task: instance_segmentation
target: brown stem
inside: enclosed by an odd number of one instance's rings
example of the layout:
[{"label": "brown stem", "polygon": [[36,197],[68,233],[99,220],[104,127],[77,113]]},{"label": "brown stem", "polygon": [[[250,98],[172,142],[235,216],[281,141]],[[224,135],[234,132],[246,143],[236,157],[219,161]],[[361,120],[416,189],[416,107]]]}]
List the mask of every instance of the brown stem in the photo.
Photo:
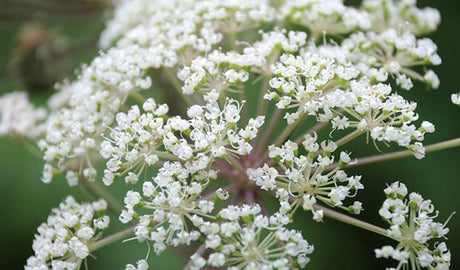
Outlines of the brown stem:
[{"label": "brown stem", "polygon": [[[196,254],[200,255],[201,256],[204,252],[206,249],[205,245],[204,244],[200,246],[195,253]],[[190,259],[184,268],[184,270],[190,270],[193,265],[193,261]]]}]

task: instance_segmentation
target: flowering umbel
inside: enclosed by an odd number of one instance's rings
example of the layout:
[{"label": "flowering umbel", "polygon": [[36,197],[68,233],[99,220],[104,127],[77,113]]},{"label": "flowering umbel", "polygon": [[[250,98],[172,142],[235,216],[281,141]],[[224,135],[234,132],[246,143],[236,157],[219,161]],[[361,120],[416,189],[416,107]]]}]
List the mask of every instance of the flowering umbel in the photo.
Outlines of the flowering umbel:
[{"label": "flowering umbel", "polygon": [[[376,257],[392,258],[399,261],[397,269],[410,265],[413,269],[429,268],[427,269],[448,269],[450,265],[451,255],[444,240],[446,235],[449,231],[445,224],[433,221],[439,215],[438,211],[435,211],[431,200],[425,200],[420,194],[413,192],[407,197],[408,191],[406,186],[399,182],[395,182],[384,190],[387,197],[379,211],[380,216],[391,225],[387,232],[388,235],[399,242],[396,248],[390,246],[386,246],[375,250]],[[434,242],[434,239],[438,239],[442,242]]]},{"label": "flowering umbel", "polygon": [[104,214],[108,204],[103,200],[90,203],[78,204],[73,197],[69,196],[59,206],[59,208],[54,208],[46,223],[43,223],[39,226],[32,246],[35,254],[27,260],[26,270],[59,269],[79,269],[84,259],[90,255],[92,244],[101,237],[103,232],[109,225],[110,220],[108,216]]},{"label": "flowering umbel", "polygon": [[[83,67],[77,79],[61,84],[44,109],[33,106],[24,94],[8,94],[0,99],[0,133],[36,140],[45,162],[42,179],[46,184],[62,173],[70,186],[82,185],[97,196],[104,198],[128,229],[103,239],[104,243],[128,237],[132,233],[138,242],[147,242],[156,254],[180,246],[192,247],[186,269],[202,269],[208,267],[235,269],[297,269],[306,267],[314,248],[293,226],[296,214],[303,210],[312,214],[314,220],[320,222],[329,217],[385,235],[399,243],[376,250],[377,257],[391,257],[399,261],[398,269],[448,269],[451,256],[444,242],[429,245],[431,239],[444,237],[448,230],[445,225],[432,221],[436,214],[430,201],[415,193],[406,198],[407,190],[401,182],[384,189],[388,197],[379,213],[391,226],[388,231],[355,218],[367,205],[353,197],[364,189],[367,179],[348,171],[349,167],[376,161],[412,155],[421,160],[425,155],[424,138],[435,131],[434,123],[420,119],[416,103],[405,98],[404,93],[419,83],[435,89],[439,87],[439,78],[429,67],[442,63],[435,43],[424,35],[436,29],[440,21],[439,11],[431,8],[418,9],[415,1],[365,0],[360,7],[347,6],[340,0],[293,0],[279,1],[257,0],[204,0],[182,1],[123,0],[116,3],[114,14],[100,38],[101,53],[89,64]],[[93,245],[108,224],[108,218],[98,216],[103,207],[78,204],[70,197],[40,228],[34,246],[35,256],[28,260],[29,269],[46,269],[79,268],[83,259],[100,246]],[[386,145],[402,148],[400,152],[365,159],[352,155],[351,140],[381,151]],[[105,190],[105,186],[120,185],[120,179],[127,186],[124,199],[115,198]],[[126,269],[148,269],[148,257],[127,265]],[[274,199],[279,207],[272,213],[263,201]],[[452,103],[460,104],[459,94],[453,94]],[[459,146],[455,140],[449,146]]]}]

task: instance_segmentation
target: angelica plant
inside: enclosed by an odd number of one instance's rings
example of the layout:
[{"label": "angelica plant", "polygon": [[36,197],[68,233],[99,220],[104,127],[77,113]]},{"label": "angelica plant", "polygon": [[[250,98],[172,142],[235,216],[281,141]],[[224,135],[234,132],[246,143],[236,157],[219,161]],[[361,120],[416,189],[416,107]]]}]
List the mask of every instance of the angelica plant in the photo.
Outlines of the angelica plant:
[{"label": "angelica plant", "polygon": [[[431,8],[417,8],[416,1],[364,0],[359,7],[346,6],[342,0],[293,0],[279,1],[257,0],[204,0],[182,1],[123,0],[116,3],[113,14],[100,38],[100,53],[90,64],[83,66],[76,80],[62,82],[44,107],[34,107],[23,93],[8,94],[0,98],[0,134],[36,144],[45,163],[41,180],[48,184],[62,174],[70,186],[84,186],[100,202],[79,204],[69,196],[38,230],[33,246],[34,255],[26,262],[26,269],[81,269],[93,252],[113,242],[126,240],[146,242],[157,256],[167,249],[188,248],[186,269],[222,268],[235,269],[307,269],[315,244],[292,227],[297,213],[309,214],[317,223],[330,218],[374,232],[396,242],[375,250],[376,258],[392,258],[398,261],[394,269],[449,269],[450,253],[446,243],[447,224],[434,221],[437,216],[431,201],[414,192],[407,197],[407,187],[400,181],[385,188],[386,199],[378,214],[391,226],[387,229],[362,221],[358,217],[368,202],[354,199],[358,192],[365,192],[367,178],[347,172],[350,167],[410,156],[421,159],[430,151],[460,146],[460,138],[424,147],[424,138],[435,131],[435,125],[417,114],[417,103],[404,98],[405,92],[420,83],[434,89],[439,87],[439,78],[429,67],[442,64],[435,42],[425,35],[435,30],[440,22],[439,12]],[[109,225],[109,218],[101,213],[106,207],[117,215],[125,230],[103,238],[102,233]],[[352,141],[383,152],[375,156],[359,157],[353,156]],[[139,261],[126,265],[126,269],[148,269],[148,258],[139,253]],[[118,199],[102,186],[123,185],[126,196]],[[176,97],[172,103],[157,97],[159,92]],[[276,201],[276,210],[264,204],[267,200]],[[459,94],[452,94],[452,103],[460,104]],[[387,146],[399,147],[400,151],[387,153]]]}]

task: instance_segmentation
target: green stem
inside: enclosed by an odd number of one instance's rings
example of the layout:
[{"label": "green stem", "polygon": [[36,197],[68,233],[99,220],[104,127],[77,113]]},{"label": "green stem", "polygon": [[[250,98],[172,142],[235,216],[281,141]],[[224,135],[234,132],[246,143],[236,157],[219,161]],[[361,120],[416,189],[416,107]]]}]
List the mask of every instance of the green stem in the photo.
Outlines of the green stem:
[{"label": "green stem", "polygon": [[364,132],[360,131],[357,130],[343,137],[334,143],[338,146],[336,147],[338,147],[342,146],[359,136]]},{"label": "green stem", "polygon": [[89,245],[89,251],[92,252],[105,246],[120,240],[129,236],[133,234],[134,233],[134,229],[135,228],[131,227],[101,239]]},{"label": "green stem", "polygon": [[[323,211],[324,216],[328,217],[335,220],[363,229],[379,234],[394,240],[398,242],[398,240],[388,235],[386,230],[382,228],[377,226],[358,219],[341,213],[327,207],[323,206],[319,204],[316,204],[313,206],[315,210],[319,210]],[[273,196],[276,194],[273,191],[267,192],[267,193]],[[294,202],[294,198],[290,197],[289,200]]]},{"label": "green stem", "polygon": [[14,140],[28,152],[41,160],[43,159],[43,154],[37,146],[31,142],[31,141],[24,137],[13,137]]},{"label": "green stem", "polygon": [[[264,152],[264,149],[266,149],[269,143],[271,136],[273,133],[275,129],[277,123],[282,112],[280,109],[276,109],[275,113],[274,113],[270,119],[270,121],[269,125],[264,132],[264,134],[260,143],[256,141],[255,145],[256,145],[257,148],[255,154],[256,157],[260,155],[260,154]],[[261,137],[259,136],[255,139],[257,140]]]},{"label": "green stem", "polygon": [[397,240],[387,234],[387,230],[372,224],[363,221],[344,214],[338,212],[329,208],[317,204],[313,207],[317,210],[322,210],[324,215],[328,217],[347,224],[363,229],[376,233],[397,241]]},{"label": "green stem", "polygon": [[264,95],[269,87],[270,76],[266,74],[264,74],[263,77],[263,82],[260,90],[259,91],[259,98],[258,96],[259,101],[257,107],[257,115],[266,115],[267,100],[265,98],[264,100]]},{"label": "green stem", "polygon": [[91,193],[97,198],[100,198],[104,199],[107,203],[108,207],[113,211],[120,214],[123,209],[123,208],[119,203],[117,199],[115,198],[103,188],[99,186],[94,182],[89,181],[85,178],[82,178],[80,182],[85,189]]},{"label": "green stem", "polygon": [[309,134],[315,133],[320,131],[321,130],[329,124],[329,122],[319,122],[312,127],[304,134],[298,137],[295,142],[298,144],[302,143],[304,140],[306,135]]},{"label": "green stem", "polygon": [[137,91],[132,91],[130,94],[132,98],[133,98],[138,102],[141,104],[145,104],[143,103],[147,100],[146,99],[142,94]]},{"label": "green stem", "polygon": [[289,125],[284,129],[283,133],[279,135],[274,144],[277,146],[279,146],[285,142],[292,133],[297,126],[301,121],[303,118],[303,116],[300,116],[295,122]]},{"label": "green stem", "polygon": [[194,103],[189,96],[188,96],[182,92],[182,89],[181,84],[177,77],[173,72],[172,69],[166,68],[164,70],[169,80],[172,84],[177,93],[180,95],[186,104],[188,106],[192,106]]},{"label": "green stem", "polygon": [[182,161],[181,159],[167,152],[155,151],[154,154],[158,156],[159,159],[171,161]]},{"label": "green stem", "polygon": [[[378,155],[361,158],[358,159],[358,162],[349,165],[346,167],[353,167],[368,164],[385,161],[397,159],[414,155],[411,151],[407,150],[402,150],[404,151],[400,151],[392,153]],[[425,152],[427,153],[447,149],[456,147],[460,147],[460,138],[450,140],[430,145],[425,147]]]}]

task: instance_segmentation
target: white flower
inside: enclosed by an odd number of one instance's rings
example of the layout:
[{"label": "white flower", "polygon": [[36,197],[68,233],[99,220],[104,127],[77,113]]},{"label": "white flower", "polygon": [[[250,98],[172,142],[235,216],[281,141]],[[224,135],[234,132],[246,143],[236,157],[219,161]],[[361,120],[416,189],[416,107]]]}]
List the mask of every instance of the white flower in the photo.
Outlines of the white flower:
[{"label": "white flower", "polygon": [[360,29],[369,29],[371,26],[371,22],[368,13],[344,5],[342,1],[338,0],[324,1],[299,0],[295,1],[288,1],[284,2],[281,8],[281,13],[283,17],[298,24],[308,27],[314,34],[321,34],[325,32],[332,35],[339,34],[345,34],[353,30]]},{"label": "white flower", "polygon": [[32,247],[35,254],[27,260],[26,269],[48,269],[47,266],[51,262],[56,267],[62,267],[71,269],[75,269],[78,264],[90,254],[90,244],[102,237],[102,231],[109,226],[109,217],[104,215],[107,205],[104,200],[98,201],[91,204],[78,204],[73,197],[69,196],[60,204],[58,208],[53,209],[46,223],[43,223],[38,227]]},{"label": "white flower", "polygon": [[[321,220],[323,215],[316,211],[314,207],[318,200],[335,207],[339,207],[357,215],[360,211],[356,201],[354,205],[347,208],[343,206],[343,201],[348,197],[352,197],[359,190],[365,188],[360,182],[361,176],[356,176],[350,177],[342,169],[345,165],[344,161],[340,165],[328,172],[327,169],[334,161],[332,154],[336,149],[338,145],[331,141],[316,142],[317,134],[306,136],[302,144],[306,153],[305,155],[299,155],[298,147],[296,143],[288,141],[279,148],[273,145],[269,146],[269,157],[275,161],[283,169],[277,169],[266,164],[262,167],[254,169],[249,169],[247,172],[248,177],[264,190],[277,190],[277,192],[286,191],[297,201],[302,205],[304,210],[308,211],[312,211],[315,220]],[[347,162],[350,162],[349,155],[343,152],[339,155]],[[287,199],[284,197],[278,197],[281,203]]]},{"label": "white flower", "polygon": [[147,270],[149,267],[148,262],[144,259],[140,260],[135,264],[138,266],[135,266],[131,264],[126,265],[125,270]]},{"label": "white flower", "polygon": [[[298,0],[280,1],[258,0],[173,0],[167,1],[132,0],[115,2],[114,14],[100,38],[101,53],[91,62],[81,68],[75,80],[62,82],[44,109],[34,107],[23,93],[9,94],[0,99],[0,135],[37,139],[45,162],[42,181],[48,183],[57,175],[64,173],[69,186],[101,179],[107,187],[119,179],[142,190],[127,190],[119,220],[123,223],[133,223],[135,239],[147,243],[159,254],[169,247],[188,246],[200,242],[202,246],[191,256],[190,269],[220,267],[269,270],[304,268],[314,248],[298,232],[287,228],[299,208],[311,212],[313,220],[320,222],[331,213],[322,203],[358,215],[363,209],[363,203],[351,199],[364,187],[359,176],[349,175],[344,169],[357,162],[351,156],[348,142],[360,135],[377,146],[395,144],[410,150],[417,159],[425,156],[424,140],[426,134],[435,132],[434,124],[418,119],[417,104],[402,97],[391,84],[409,91],[417,80],[433,88],[439,87],[439,78],[428,66],[442,64],[436,45],[430,38],[418,38],[435,29],[440,21],[439,12],[431,8],[418,9],[415,0],[364,0],[361,7],[346,6],[342,0]],[[375,251],[377,257],[399,260],[399,268],[406,264],[444,269],[450,265],[450,254],[445,243],[431,245],[432,240],[445,236],[449,229],[433,220],[437,213],[429,200],[425,200],[417,193],[409,193],[402,183],[394,183],[384,190],[387,197],[378,214],[389,223],[388,236],[400,242],[396,247],[386,246]],[[39,228],[33,246],[35,255],[28,259],[26,269],[77,269],[91,253],[110,220],[104,213],[108,203],[77,204],[70,196]],[[270,215],[260,201],[262,192],[275,195],[280,205],[278,211]],[[162,99],[164,93],[174,88],[187,105],[181,108],[182,99],[161,105],[151,97]],[[148,266],[146,259],[125,266],[129,270],[146,270]],[[101,158],[105,164],[103,176],[96,175]],[[454,94],[451,101],[460,105],[460,94]],[[248,204],[234,205],[227,202],[245,200]]]},{"label": "white flower", "polygon": [[[218,267],[226,264],[232,267],[242,264],[250,266],[250,269],[272,269],[282,267],[293,268],[296,261],[303,268],[309,261],[307,255],[312,253],[314,248],[305,241],[299,232],[286,229],[278,222],[284,215],[279,212],[269,218],[260,214],[260,207],[256,205],[248,205],[236,206],[232,205],[221,210],[219,215],[224,221],[219,224],[214,225],[218,228],[211,231],[206,228],[214,226],[210,224],[203,224],[200,229],[207,235],[205,247],[211,251],[206,263],[211,266]],[[205,264],[201,256],[193,255],[192,258],[197,269],[203,268]],[[282,245],[275,245],[278,241],[282,241]],[[270,257],[264,257],[264,254],[271,254]],[[288,256],[291,260],[287,260]]]},{"label": "white flower", "polygon": [[[360,32],[353,34],[347,39],[343,41],[342,45],[347,55],[346,57],[353,63],[365,63],[368,65],[361,65],[361,71],[370,78],[376,78],[374,75],[378,69],[382,68],[396,78],[396,81],[403,89],[410,90],[413,86],[412,80],[420,80],[435,89],[439,86],[439,80],[436,74],[432,70],[428,70],[423,76],[414,70],[414,66],[430,64],[435,65],[441,64],[441,59],[437,53],[437,47],[431,39],[426,38],[418,39],[412,33],[405,31],[398,31],[393,28],[385,29],[380,33],[371,32],[365,33]],[[385,51],[389,53],[379,54],[379,52]]]},{"label": "white flower", "polygon": [[213,253],[209,255],[208,263],[212,266],[216,267],[220,267],[224,265],[225,263],[225,255],[221,253]]},{"label": "white flower", "polygon": [[451,99],[452,103],[457,104],[455,105],[460,105],[460,93],[456,93],[451,95]]},{"label": "white flower", "polygon": [[44,128],[44,120],[47,116],[47,111],[43,108],[37,108],[29,101],[27,93],[23,92],[14,92],[12,93],[6,94],[0,97],[0,136],[10,135],[11,136],[24,136],[33,139],[37,139],[43,136]]},{"label": "white flower", "polygon": [[397,28],[402,27],[417,35],[421,35],[429,33],[433,31],[437,28],[441,21],[440,12],[434,8],[428,7],[421,9],[416,6],[417,1],[398,1],[392,0],[388,1],[384,0],[364,0],[363,5],[364,9],[369,12],[372,22],[372,29],[375,31],[380,32],[390,28]]},{"label": "white flower", "polygon": [[409,200],[405,199],[408,192],[406,185],[396,181],[384,190],[387,197],[379,211],[380,216],[390,224],[389,235],[399,242],[398,247],[386,246],[375,250],[376,258],[392,258],[400,262],[399,267],[403,265],[419,265],[423,267],[433,267],[433,269],[448,269],[450,265],[450,253],[444,242],[438,243],[432,245],[428,244],[430,240],[444,238],[449,231],[449,229],[445,227],[449,219],[444,224],[433,221],[439,213],[434,208],[430,200],[424,200],[420,194],[414,193],[409,193]]}]

